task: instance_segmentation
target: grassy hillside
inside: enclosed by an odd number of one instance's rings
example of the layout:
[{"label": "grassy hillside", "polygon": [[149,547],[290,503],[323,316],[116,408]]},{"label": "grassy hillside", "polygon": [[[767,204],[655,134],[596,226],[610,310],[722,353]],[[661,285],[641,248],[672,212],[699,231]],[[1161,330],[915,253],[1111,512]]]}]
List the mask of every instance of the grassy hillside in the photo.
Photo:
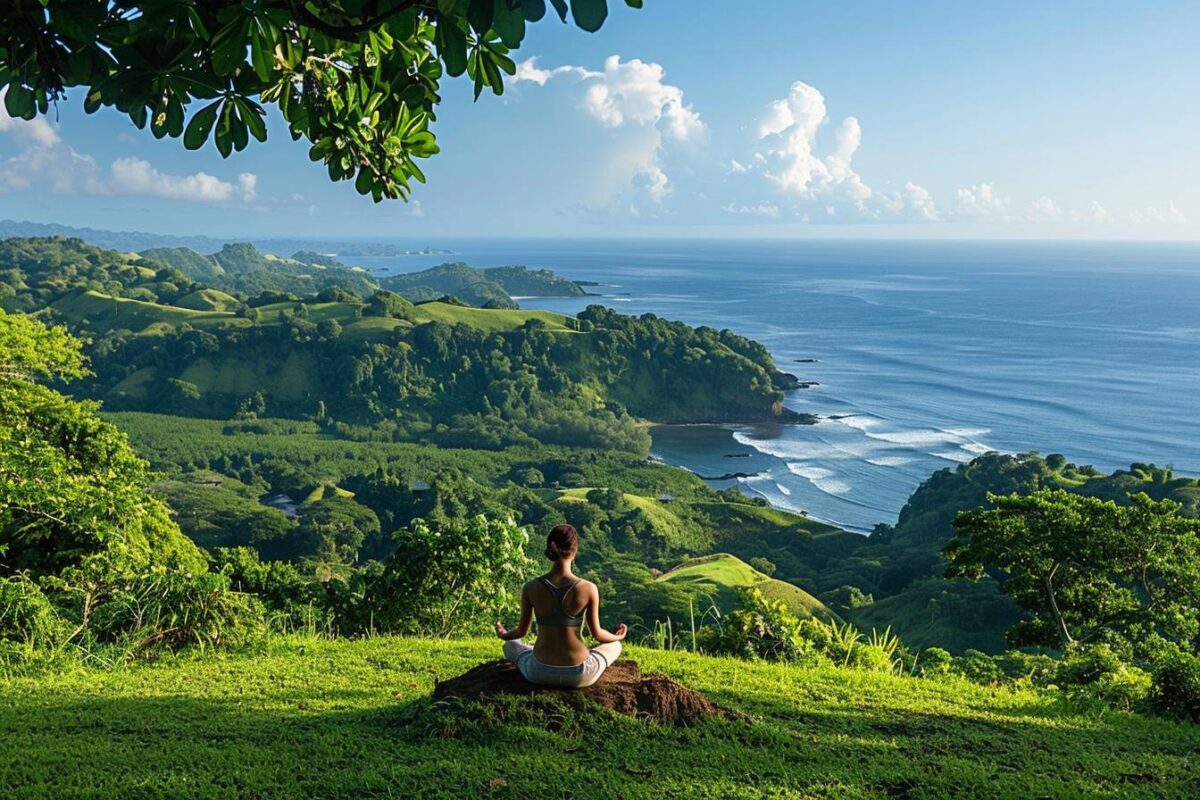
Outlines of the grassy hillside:
[{"label": "grassy hillside", "polygon": [[123,328],[137,332],[155,323],[181,324],[186,323],[193,325],[232,319],[234,314],[212,309],[201,310],[194,308],[165,305],[128,298],[115,297],[91,290],[69,294],[56,302],[50,307],[74,324],[86,320],[92,329]]},{"label": "grassy hillside", "polygon": [[77,670],[41,677],[0,680],[0,737],[12,758],[0,758],[0,783],[6,798],[349,798],[372,797],[624,798],[1155,797],[1195,797],[1200,790],[1193,726],[1116,713],[1100,716],[1072,711],[1048,693],[985,688],[957,681],[908,678],[832,668],[808,669],[628,648],[646,672],[660,671],[753,718],[751,723],[716,721],[684,729],[665,728],[602,711],[538,713],[517,702],[489,716],[468,709],[431,705],[433,681],[448,678],[499,652],[498,642],[385,639],[335,641],[276,639],[260,654],[171,660],[109,672]]},{"label": "grassy hillside", "polygon": [[519,328],[531,319],[542,320],[550,330],[566,331],[565,316],[553,312],[532,310],[500,309],[483,309],[460,306],[439,302],[428,302],[416,306],[415,313],[418,321],[439,321],[451,324],[461,323],[488,332],[511,331]]},{"label": "grassy hillside", "polygon": [[660,577],[660,581],[689,584],[712,598],[724,613],[736,606],[739,591],[743,589],[758,589],[767,597],[785,602],[793,613],[800,617],[816,616],[826,620],[837,619],[836,615],[819,600],[795,585],[765,575],[735,556],[723,552],[686,561]]}]

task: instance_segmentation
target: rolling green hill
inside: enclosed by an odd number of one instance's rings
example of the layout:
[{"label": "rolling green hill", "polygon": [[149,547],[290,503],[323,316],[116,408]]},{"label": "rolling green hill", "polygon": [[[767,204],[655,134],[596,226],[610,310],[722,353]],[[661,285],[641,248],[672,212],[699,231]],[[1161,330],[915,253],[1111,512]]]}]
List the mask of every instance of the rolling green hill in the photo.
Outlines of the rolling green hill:
[{"label": "rolling green hill", "polygon": [[769,577],[736,557],[723,552],[686,561],[659,577],[660,581],[691,585],[701,593],[712,598],[723,614],[737,606],[738,592],[744,589],[757,589],[770,599],[783,600],[794,614],[801,618],[814,616],[826,620],[839,620],[837,616],[816,598],[795,585]]},{"label": "rolling green hill", "polygon": [[105,329],[127,329],[138,333],[154,323],[167,323],[173,325],[184,323],[195,325],[234,319],[233,313],[216,310],[206,310],[161,304],[120,297],[115,297],[92,290],[74,292],[60,299],[50,306],[58,314],[81,325]]},{"label": "rolling green hill", "polygon": [[233,312],[241,305],[240,301],[225,292],[213,289],[202,289],[184,296],[178,299],[174,305],[183,308],[204,311]]},{"label": "rolling green hill", "polygon": [[110,671],[79,669],[33,677],[0,677],[0,732],[8,758],[0,759],[0,785],[7,800],[62,798],[406,798],[771,798],[1183,798],[1197,795],[1195,726],[1128,714],[1073,709],[1052,692],[985,687],[950,678],[922,679],[836,668],[801,668],[627,647],[646,673],[661,671],[719,703],[750,715],[751,722],[712,721],[686,728],[665,727],[604,711],[515,701],[483,714],[474,707],[431,703],[432,685],[499,654],[497,640],[429,640],[378,637],[355,640],[276,638],[261,652],[204,658],[170,658]]},{"label": "rolling green hill", "polygon": [[522,266],[499,267],[480,270],[460,262],[442,264],[423,271],[390,276],[380,279],[379,283],[385,289],[399,293],[417,302],[449,295],[456,297],[474,306],[505,307],[516,308],[511,296],[581,296],[585,293],[579,285],[561,277],[548,270],[530,270]]},{"label": "rolling green hill", "polygon": [[414,313],[419,321],[437,321],[449,324],[463,324],[487,332],[514,331],[531,320],[539,320],[545,324],[547,329],[559,332],[568,331],[565,316],[554,312],[533,310],[503,309],[479,309],[439,302],[430,302],[417,305]]},{"label": "rolling green hill", "polygon": [[226,244],[222,249],[207,256],[185,248],[161,248],[144,251],[139,255],[146,261],[165,265],[177,270],[190,278],[230,293],[252,296],[265,291],[288,292],[299,295],[310,295],[334,285],[361,296],[366,296],[379,287],[365,270],[339,265],[311,264],[258,251],[253,245],[246,243]]}]

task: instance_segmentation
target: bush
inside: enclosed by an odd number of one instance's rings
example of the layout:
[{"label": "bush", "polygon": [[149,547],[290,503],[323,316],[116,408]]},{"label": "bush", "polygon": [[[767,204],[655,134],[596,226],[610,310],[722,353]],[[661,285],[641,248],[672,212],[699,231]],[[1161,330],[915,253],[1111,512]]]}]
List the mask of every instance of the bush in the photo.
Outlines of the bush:
[{"label": "bush", "polygon": [[953,658],[949,652],[941,648],[933,647],[924,650],[919,657],[918,664],[923,675],[933,676],[950,674],[952,670]]},{"label": "bush", "polygon": [[705,649],[718,653],[732,655],[751,660],[794,661],[810,659],[824,660],[818,651],[828,648],[828,643],[814,642],[810,636],[821,631],[808,631],[809,637],[802,634],[800,621],[790,612],[784,601],[768,599],[757,589],[742,590],[739,599],[739,607],[721,619],[718,627],[705,627],[701,642]]},{"label": "bush", "polygon": [[1179,652],[1162,659],[1154,664],[1151,690],[1149,696],[1151,708],[1161,714],[1188,719],[1194,722],[1200,722],[1200,656]]},{"label": "bush", "polygon": [[1055,680],[1072,700],[1086,699],[1096,700],[1121,710],[1133,710],[1143,703],[1151,690],[1151,677],[1145,671],[1126,663],[1108,645],[1097,645],[1089,647],[1074,649],[1063,658],[1056,669]]},{"label": "bush", "polygon": [[61,642],[67,634],[67,627],[49,600],[35,583],[24,575],[8,578],[0,578],[0,642],[7,642],[30,645],[36,648],[48,648]]},{"label": "bush", "polygon": [[255,595],[262,601],[270,613],[272,628],[286,632],[293,631],[302,626],[328,628],[330,623],[325,595],[322,585],[314,579],[302,575],[292,563],[280,561],[263,561],[252,547],[216,548],[213,553],[215,570],[226,576],[235,590]]},{"label": "bush", "polygon": [[495,521],[481,515],[467,519],[448,519],[436,530],[422,520],[414,520],[410,528],[395,533],[396,550],[384,571],[370,580],[364,605],[369,610],[372,626],[381,631],[425,635],[444,636],[453,633],[482,633],[504,614],[511,614],[518,603],[520,584],[536,565],[524,552],[530,535],[511,521]]},{"label": "bush", "polygon": [[784,601],[767,599],[757,588],[741,591],[738,609],[725,616],[716,627],[706,626],[701,632],[701,645],[712,652],[734,655],[753,660],[830,663],[875,671],[893,671],[896,667],[900,642],[890,631],[874,632],[866,638],[850,624],[827,623],[815,618],[800,620],[791,613]]},{"label": "bush", "polygon": [[747,563],[756,570],[769,577],[773,576],[777,569],[777,565],[771,561],[764,557],[758,556],[748,558]]},{"label": "bush", "polygon": [[58,604],[80,630],[80,643],[87,647],[117,646],[125,658],[145,657],[190,646],[202,648],[239,647],[258,641],[265,632],[265,616],[262,603],[251,595],[233,590],[226,575],[210,572],[193,573],[176,565],[164,563],[148,566],[129,563],[106,553],[84,559],[82,563],[46,580]]},{"label": "bush", "polygon": [[1001,683],[1006,676],[1000,666],[991,656],[978,650],[968,649],[961,656],[954,659],[952,666],[952,671],[974,682],[986,685]]}]

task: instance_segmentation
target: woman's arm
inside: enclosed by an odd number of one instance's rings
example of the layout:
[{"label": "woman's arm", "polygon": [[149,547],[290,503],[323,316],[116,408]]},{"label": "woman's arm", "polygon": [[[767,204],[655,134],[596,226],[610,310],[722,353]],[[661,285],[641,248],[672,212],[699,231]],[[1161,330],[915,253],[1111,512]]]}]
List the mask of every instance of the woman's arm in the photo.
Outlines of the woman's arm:
[{"label": "woman's arm", "polygon": [[516,629],[508,631],[501,621],[497,621],[495,628],[496,632],[500,639],[508,641],[521,638],[527,634],[530,628],[532,620],[532,605],[529,599],[527,588],[523,586],[521,591],[520,606],[520,619]]},{"label": "woman's arm", "polygon": [[607,631],[601,626],[599,616],[599,593],[595,585],[589,583],[589,592],[591,596],[587,610],[587,623],[594,639],[602,644],[622,641],[627,636],[627,626],[623,623],[619,625],[615,633]]}]

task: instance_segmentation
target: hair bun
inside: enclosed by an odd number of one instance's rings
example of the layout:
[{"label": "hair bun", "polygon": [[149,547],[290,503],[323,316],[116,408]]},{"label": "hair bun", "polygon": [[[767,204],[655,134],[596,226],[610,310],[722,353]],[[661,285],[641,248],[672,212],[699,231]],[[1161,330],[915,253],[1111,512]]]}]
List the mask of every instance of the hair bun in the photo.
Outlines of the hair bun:
[{"label": "hair bun", "polygon": [[557,561],[569,558],[575,554],[578,548],[579,537],[575,527],[565,523],[556,526],[549,532],[545,553],[546,557],[553,561]]}]

